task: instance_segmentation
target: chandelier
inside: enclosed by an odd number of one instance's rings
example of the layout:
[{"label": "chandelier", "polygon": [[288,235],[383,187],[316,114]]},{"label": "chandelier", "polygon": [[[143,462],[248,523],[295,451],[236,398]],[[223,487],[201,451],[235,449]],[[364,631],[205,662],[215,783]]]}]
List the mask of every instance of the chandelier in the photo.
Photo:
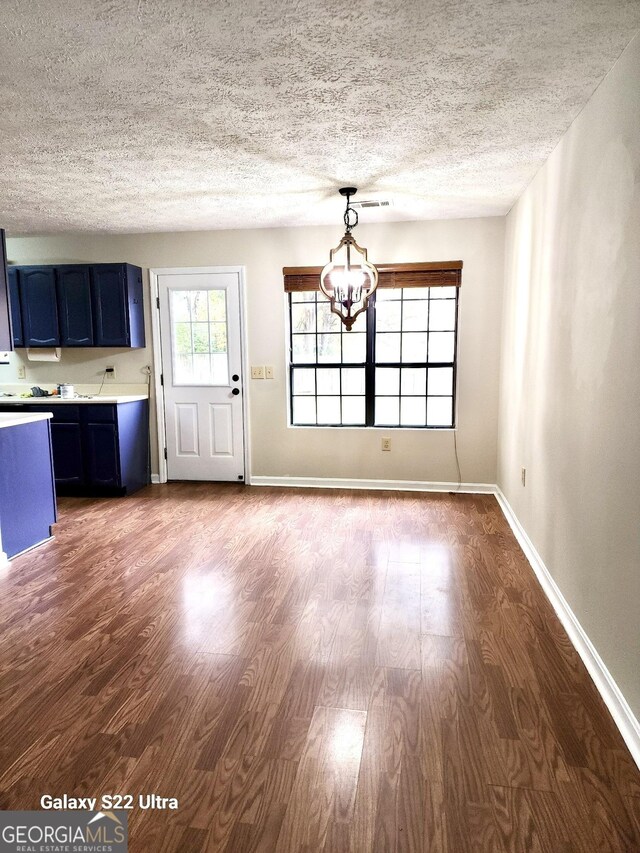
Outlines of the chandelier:
[{"label": "chandelier", "polygon": [[369,299],[377,287],[378,281],[378,271],[367,259],[367,250],[357,244],[351,232],[358,224],[358,213],[350,204],[350,199],[358,190],[353,187],[344,187],[338,191],[347,201],[344,215],[345,233],[337,247],[330,251],[330,261],[322,270],[320,278],[320,288],[330,301],[332,312],[338,315],[349,332],[357,316],[366,310]]}]

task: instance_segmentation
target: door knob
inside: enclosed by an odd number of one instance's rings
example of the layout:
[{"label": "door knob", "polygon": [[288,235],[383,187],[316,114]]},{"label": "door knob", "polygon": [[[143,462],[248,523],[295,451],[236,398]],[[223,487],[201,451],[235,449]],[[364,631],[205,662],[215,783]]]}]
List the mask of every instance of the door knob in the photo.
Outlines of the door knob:
[{"label": "door knob", "polygon": [[233,374],[232,377],[232,381],[237,382],[239,379],[239,375],[237,374]]},{"label": "door knob", "polygon": [[237,388],[233,388],[231,393],[235,396],[236,396],[240,393],[240,389]]}]

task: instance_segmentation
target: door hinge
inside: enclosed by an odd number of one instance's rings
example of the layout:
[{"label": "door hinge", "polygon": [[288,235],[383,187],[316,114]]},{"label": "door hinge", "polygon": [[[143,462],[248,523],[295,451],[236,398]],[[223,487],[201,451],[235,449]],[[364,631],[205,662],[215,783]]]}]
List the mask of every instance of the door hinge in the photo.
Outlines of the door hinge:
[{"label": "door hinge", "polygon": [[164,386],[164,378],[162,372],[160,375],[160,380],[161,386]]},{"label": "door hinge", "polygon": [[160,299],[158,295],[156,298],[156,306],[159,310],[160,308]]},{"label": "door hinge", "polygon": [[165,446],[164,451],[164,459],[167,460],[167,449]]}]

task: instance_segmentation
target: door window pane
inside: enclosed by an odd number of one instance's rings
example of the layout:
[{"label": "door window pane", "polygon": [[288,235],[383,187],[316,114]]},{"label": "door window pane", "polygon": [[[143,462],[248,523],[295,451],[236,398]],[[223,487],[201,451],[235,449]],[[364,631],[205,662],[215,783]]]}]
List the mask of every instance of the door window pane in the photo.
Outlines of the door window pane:
[{"label": "door window pane", "polygon": [[226,290],[170,290],[169,295],[173,385],[226,385],[229,381],[227,335]]}]

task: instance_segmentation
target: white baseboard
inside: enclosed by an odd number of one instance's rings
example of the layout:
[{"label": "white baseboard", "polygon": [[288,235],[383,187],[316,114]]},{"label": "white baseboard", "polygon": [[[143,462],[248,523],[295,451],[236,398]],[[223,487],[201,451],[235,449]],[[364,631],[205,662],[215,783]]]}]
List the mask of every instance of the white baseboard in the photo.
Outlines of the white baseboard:
[{"label": "white baseboard", "polygon": [[151,477],[151,484],[160,484],[160,478],[159,474],[153,474],[152,472]]},{"label": "white baseboard", "polygon": [[614,720],[636,764],[640,767],[640,723],[634,714],[611,674],[576,617],[501,490],[497,486],[495,492],[496,498],[510,526],[541,585],[576,650],[580,656]]},{"label": "white baseboard", "polygon": [[251,486],[299,487],[307,488],[389,490],[434,492],[445,492],[454,491],[464,493],[494,494],[496,486],[492,484],[465,483],[449,482],[441,482],[365,479],[341,479],[310,477],[255,476],[251,478]]}]

